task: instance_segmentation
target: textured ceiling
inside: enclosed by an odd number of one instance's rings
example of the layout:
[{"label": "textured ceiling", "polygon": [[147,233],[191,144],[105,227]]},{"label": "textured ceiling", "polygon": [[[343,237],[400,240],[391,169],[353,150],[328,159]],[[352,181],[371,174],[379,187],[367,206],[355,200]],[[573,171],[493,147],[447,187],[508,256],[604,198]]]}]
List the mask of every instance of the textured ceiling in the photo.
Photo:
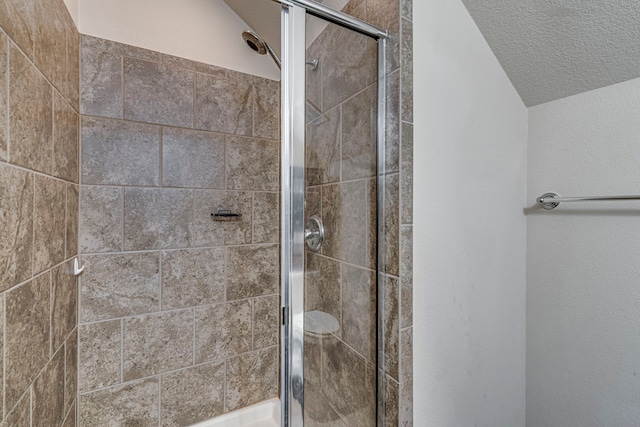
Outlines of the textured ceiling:
[{"label": "textured ceiling", "polygon": [[640,77],[640,0],[462,0],[527,106],[532,106],[617,83]]}]

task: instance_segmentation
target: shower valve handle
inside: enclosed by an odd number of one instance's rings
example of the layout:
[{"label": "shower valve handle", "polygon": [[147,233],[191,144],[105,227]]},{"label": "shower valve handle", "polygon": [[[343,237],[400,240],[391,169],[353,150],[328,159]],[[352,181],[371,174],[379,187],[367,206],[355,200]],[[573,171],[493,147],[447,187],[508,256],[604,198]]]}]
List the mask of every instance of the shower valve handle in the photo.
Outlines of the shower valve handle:
[{"label": "shower valve handle", "polygon": [[317,252],[321,249],[324,239],[325,232],[324,227],[322,221],[319,217],[314,215],[308,219],[305,229],[305,241],[310,250]]}]

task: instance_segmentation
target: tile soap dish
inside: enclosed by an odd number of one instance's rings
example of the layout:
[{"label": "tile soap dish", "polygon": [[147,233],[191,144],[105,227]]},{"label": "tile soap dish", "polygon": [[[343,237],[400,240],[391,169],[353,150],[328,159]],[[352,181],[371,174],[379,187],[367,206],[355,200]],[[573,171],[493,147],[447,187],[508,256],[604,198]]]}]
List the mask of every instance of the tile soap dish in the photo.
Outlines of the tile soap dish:
[{"label": "tile soap dish", "polygon": [[230,210],[220,209],[215,213],[212,213],[211,215],[215,221],[238,221],[242,218],[242,214],[236,213]]}]

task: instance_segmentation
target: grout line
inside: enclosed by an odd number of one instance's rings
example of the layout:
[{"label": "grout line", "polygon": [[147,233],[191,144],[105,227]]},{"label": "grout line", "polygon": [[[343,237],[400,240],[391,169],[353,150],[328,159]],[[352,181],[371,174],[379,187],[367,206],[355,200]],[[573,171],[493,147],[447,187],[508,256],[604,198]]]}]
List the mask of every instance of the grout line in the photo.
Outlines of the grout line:
[{"label": "grout line", "polygon": [[272,294],[268,294],[250,297],[236,300],[224,301],[214,303],[178,308],[158,311],[146,312],[113,318],[92,320],[79,323],[79,325],[84,326],[119,320],[124,320],[135,319],[146,316],[169,314],[179,312],[186,312],[187,310],[196,309],[211,308],[218,305],[246,302],[254,298],[263,297],[270,297],[279,296],[278,292]]},{"label": "grout line", "polygon": [[[337,181],[325,183],[310,185],[305,186],[308,189],[314,189],[322,187],[334,186],[343,184],[354,183],[358,183],[372,181],[376,179],[376,175],[371,175],[371,176],[342,181]],[[384,177],[391,177],[401,174],[398,172],[386,173]]]},{"label": "grout line", "polygon": [[122,98],[121,105],[122,109],[120,118],[123,120],[125,119],[125,56],[123,55],[117,55],[120,56],[121,77],[121,88]]},{"label": "grout line", "polygon": [[253,298],[249,300],[251,314],[250,312],[251,339],[251,348],[256,351],[255,344],[255,327],[254,329],[255,304],[256,300],[257,299]]},{"label": "grout line", "polygon": [[[198,74],[196,70],[190,70],[193,71],[193,92],[192,115],[192,128],[196,130],[197,116],[197,86]],[[163,54],[163,58],[164,60],[164,56]]]},{"label": "grout line", "polygon": [[[39,171],[27,168],[13,163],[1,161],[0,163],[6,166],[11,167],[21,171],[33,174],[35,176],[46,178],[59,182],[67,184],[78,184],[74,182],[67,180]],[[275,191],[270,191],[273,192]]]},{"label": "grout line", "polygon": [[224,367],[223,391],[223,413],[227,413],[228,412],[227,407],[227,391],[228,367],[227,358],[223,359]]},{"label": "grout line", "polygon": [[257,99],[257,92],[256,85],[252,83],[251,82],[252,94],[252,112],[251,110],[252,116],[252,136],[256,138],[256,121]]},{"label": "grout line", "polygon": [[51,169],[50,172],[52,176],[55,175],[55,151],[54,147],[55,143],[55,133],[56,129],[55,118],[55,110],[56,104],[55,100],[56,98],[55,92],[52,85],[51,90],[51,101],[50,105],[51,109],[51,118],[50,116],[51,124],[51,139],[50,144],[51,144],[50,148],[51,152],[50,165]]},{"label": "grout line", "polygon": [[228,296],[228,272],[229,274],[228,267],[228,250],[226,246],[224,248],[224,255],[223,253],[224,261],[224,301],[227,302],[229,301]]},{"label": "grout line", "polygon": [[[100,188],[119,188],[138,189],[161,190],[169,189],[176,190],[182,190],[187,191],[191,190],[198,191],[220,192],[231,193],[248,193],[252,192],[259,193],[279,193],[279,190],[230,189],[209,187],[189,187],[167,186],[151,185],[147,186],[143,185],[115,184],[82,184],[83,187]],[[70,181],[66,181],[47,175],[39,173],[38,175],[40,175],[60,181],[77,185],[79,184]],[[32,173],[33,171],[16,166],[16,167]],[[337,183],[320,184],[323,185],[338,184]],[[7,165],[14,166],[11,163]],[[372,177],[367,178],[368,179],[372,179]]]},{"label": "grout line", "polygon": [[5,80],[6,90],[6,101],[5,99],[6,107],[6,133],[5,137],[6,141],[6,158],[7,164],[11,159],[11,134],[10,123],[11,125],[10,116],[10,103],[11,93],[10,89],[11,69],[11,43],[9,38],[3,31],[3,33],[7,40],[5,44],[6,52],[6,60],[7,58],[6,67],[6,76]]},{"label": "grout line", "polygon": [[[6,313],[7,309],[6,302],[6,293],[3,293],[0,297],[2,300],[3,314],[2,312],[3,330],[3,338],[2,342],[3,346],[2,350],[3,358],[2,369],[3,375],[3,379],[7,379],[6,370],[6,365],[5,361],[7,360],[6,356],[7,342],[6,344],[7,331],[6,320],[7,318]],[[3,392],[2,401],[3,407],[2,405],[3,410],[2,414],[4,419],[8,413],[6,406],[6,381],[2,381],[2,385],[1,385]]]},{"label": "grout line", "polygon": [[158,150],[159,156],[158,154],[159,160],[159,178],[158,183],[159,181],[159,187],[163,187],[164,182],[163,171],[164,173],[163,166],[164,156],[163,147],[164,149],[163,140],[164,136],[163,127],[161,126],[160,125],[159,130]]},{"label": "grout line", "polygon": [[53,280],[53,271],[49,276],[49,359],[53,358],[53,319],[54,315],[53,310],[54,303]]},{"label": "grout line", "polygon": [[275,348],[279,348],[277,344],[257,350],[252,350],[217,359],[213,359],[197,364],[166,371],[152,375],[138,378],[100,388],[89,390],[78,394],[79,397],[114,388],[117,388],[137,382],[140,382],[151,379],[156,378],[161,375],[165,376],[166,375],[176,373],[203,366],[224,363],[229,359],[249,355],[253,353],[264,352]]},{"label": "grout line", "polygon": [[35,252],[36,244],[35,246],[36,214],[36,194],[35,175],[32,175],[31,178],[32,184],[31,182],[32,188],[32,204],[31,208],[32,222],[31,260],[31,271],[30,275],[32,279],[35,274]]},{"label": "grout line", "polygon": [[192,365],[196,366],[196,352],[197,348],[196,343],[196,307],[193,307],[193,326],[192,353]]},{"label": "grout line", "polygon": [[124,383],[124,322],[125,318],[121,318],[120,321],[120,327],[121,331],[120,344],[121,349],[120,350],[120,383]]},{"label": "grout line", "polygon": [[30,426],[33,426],[33,389],[32,384],[30,384],[28,389],[29,393],[29,422]]},{"label": "grout line", "polygon": [[163,266],[163,251],[159,250],[160,251],[154,252],[151,254],[156,254],[157,252],[158,260],[158,267],[159,289],[159,299],[158,303],[161,311],[163,310],[163,291],[164,287],[163,272],[162,268]]},{"label": "grout line", "polygon": [[64,187],[65,199],[65,205],[64,230],[64,256],[67,257],[68,253],[68,246],[67,242],[69,237],[68,234],[69,229],[68,224],[70,216],[69,213],[69,185],[65,183]]},{"label": "grout line", "polygon": [[63,353],[62,355],[63,359],[63,379],[62,383],[63,391],[62,389],[63,401],[63,405],[62,403],[63,411],[63,422],[66,416],[64,408],[66,404],[67,394],[67,341],[65,340],[62,345]]},{"label": "grout line", "polygon": [[120,187],[121,203],[121,240],[120,245],[121,247],[121,251],[124,252],[125,250],[125,211],[126,207],[125,200],[125,196],[126,192],[124,187],[122,187],[121,189]]},{"label": "grout line", "polygon": [[165,127],[173,129],[185,130],[213,134],[221,136],[226,136],[243,139],[273,142],[281,142],[280,138],[273,139],[264,137],[254,137],[251,135],[232,133],[196,127],[197,128],[178,126],[168,123],[146,122],[148,121],[133,120],[122,118],[117,118],[93,115],[91,114],[81,114],[82,117],[95,120],[96,121],[108,121],[134,124],[158,127]]},{"label": "grout line", "polygon": [[162,375],[158,375],[158,427],[162,427],[162,416],[161,397],[161,393]]},{"label": "grout line", "polygon": [[201,250],[221,248],[236,248],[251,247],[264,248],[274,246],[279,246],[279,243],[274,242],[272,243],[248,243],[228,245],[215,245],[191,246],[172,248],[163,248],[139,250],[131,250],[108,252],[83,252],[82,256],[98,256],[121,255],[150,254],[160,252],[174,252],[188,250]]}]

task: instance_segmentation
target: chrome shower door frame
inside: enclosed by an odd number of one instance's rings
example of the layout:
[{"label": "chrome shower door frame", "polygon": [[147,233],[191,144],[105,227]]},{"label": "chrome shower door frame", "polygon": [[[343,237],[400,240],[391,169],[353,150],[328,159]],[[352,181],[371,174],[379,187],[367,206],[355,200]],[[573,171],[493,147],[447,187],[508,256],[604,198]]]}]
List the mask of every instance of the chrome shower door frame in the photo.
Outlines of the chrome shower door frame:
[{"label": "chrome shower door frame", "polygon": [[[274,0],[282,5],[281,24],[282,43],[281,94],[282,145],[281,152],[281,295],[282,317],[281,342],[281,427],[304,427],[304,335],[305,213],[304,208],[305,186],[306,38],[306,13],[373,38],[377,41],[378,67],[377,93],[378,97],[377,138],[377,272],[379,277],[380,267],[384,265],[385,250],[384,246],[385,236],[384,223],[386,106],[386,44],[387,32],[347,15],[310,0]],[[384,337],[384,291],[379,284],[377,288],[378,361],[383,361]],[[384,391],[384,376],[379,368],[377,391]],[[378,405],[378,423],[384,426],[384,417]]]}]

